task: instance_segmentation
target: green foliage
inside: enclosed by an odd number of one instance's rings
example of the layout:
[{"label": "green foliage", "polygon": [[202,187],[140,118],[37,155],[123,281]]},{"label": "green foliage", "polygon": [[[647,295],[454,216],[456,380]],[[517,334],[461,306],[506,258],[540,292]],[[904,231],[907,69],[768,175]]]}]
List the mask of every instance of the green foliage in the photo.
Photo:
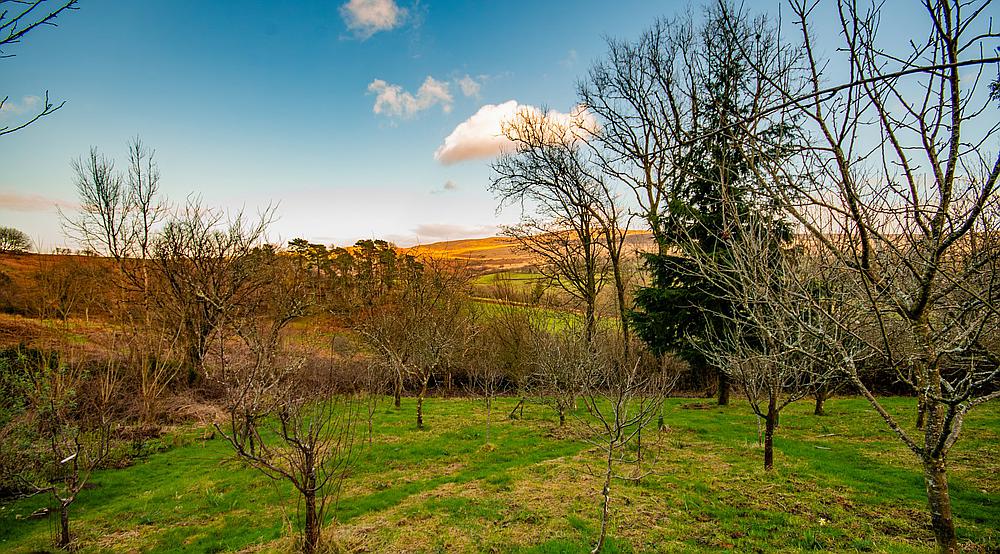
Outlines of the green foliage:
[{"label": "green foliage", "polygon": [[669,184],[670,199],[658,220],[663,225],[653,233],[661,242],[658,252],[645,255],[645,266],[652,276],[651,285],[637,291],[630,320],[638,335],[656,352],[676,351],[689,361],[698,373],[707,369],[704,359],[690,343],[718,335],[725,320],[734,316],[735,308],[713,278],[699,271],[698,258],[711,259],[711,266],[727,268],[727,258],[731,253],[728,243],[740,233],[753,233],[765,230],[781,242],[790,239],[790,229],[778,216],[775,208],[766,198],[756,170],[765,163],[788,156],[793,146],[793,126],[787,123],[775,123],[752,131],[756,139],[771,145],[765,156],[748,156],[746,148],[751,132],[746,125],[759,107],[752,94],[754,70],[739,53],[744,48],[753,48],[762,37],[746,22],[730,23],[717,11],[707,10],[700,28],[692,54],[701,61],[700,69],[691,76],[698,81],[700,110],[695,112],[690,133],[697,137],[687,154],[681,161],[675,182]]}]

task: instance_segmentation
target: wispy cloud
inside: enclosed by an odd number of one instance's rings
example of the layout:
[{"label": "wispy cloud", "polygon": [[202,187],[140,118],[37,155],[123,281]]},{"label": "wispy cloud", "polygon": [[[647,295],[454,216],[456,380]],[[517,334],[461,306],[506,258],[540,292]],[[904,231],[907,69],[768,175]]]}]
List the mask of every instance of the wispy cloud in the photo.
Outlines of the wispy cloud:
[{"label": "wispy cloud", "polygon": [[378,32],[391,30],[401,25],[406,20],[407,10],[401,7],[393,0],[351,0],[339,8],[341,15],[348,29],[352,31],[356,37],[365,40]]},{"label": "wispy cloud", "polygon": [[41,195],[33,194],[5,193],[0,193],[0,210],[23,212],[43,212],[54,211],[58,208],[74,210],[80,208],[77,204],[61,200],[49,198]]},{"label": "wispy cloud", "polygon": [[543,114],[542,110],[534,106],[519,104],[515,99],[497,105],[489,104],[483,106],[474,114],[455,128],[435,151],[434,158],[442,164],[450,164],[472,159],[494,157],[512,148],[513,144],[504,134],[503,129],[505,124],[513,119],[517,114],[527,112],[538,117],[544,117],[556,125],[575,127],[592,132],[596,127],[596,122],[592,115],[578,106],[568,113],[551,110]]},{"label": "wispy cloud", "polygon": [[389,83],[381,79],[376,79],[368,85],[368,92],[376,95],[373,111],[376,114],[407,118],[411,117],[438,104],[445,113],[451,112],[453,100],[448,83],[440,81],[428,76],[415,94],[405,91],[402,86]]},{"label": "wispy cloud", "polygon": [[0,117],[7,115],[13,115],[35,110],[41,101],[41,99],[37,96],[30,95],[22,97],[21,101],[19,102],[8,99],[0,98],[3,102],[0,106]]},{"label": "wispy cloud", "polygon": [[469,75],[466,75],[456,80],[456,82],[465,97],[478,97],[480,93],[482,85],[482,76],[478,79],[474,78]]},{"label": "wispy cloud", "polygon": [[459,187],[454,181],[448,180],[443,184],[441,188],[432,189],[431,194],[442,194],[457,191]]},{"label": "wispy cloud", "polygon": [[563,67],[567,68],[571,68],[575,66],[578,60],[578,52],[574,49],[570,49],[567,53],[565,57],[559,62]]}]

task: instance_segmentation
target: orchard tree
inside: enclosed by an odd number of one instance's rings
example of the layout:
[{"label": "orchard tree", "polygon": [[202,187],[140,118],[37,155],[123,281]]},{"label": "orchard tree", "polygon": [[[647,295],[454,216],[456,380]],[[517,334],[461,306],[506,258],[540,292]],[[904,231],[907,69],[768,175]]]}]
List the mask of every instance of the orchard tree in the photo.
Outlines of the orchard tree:
[{"label": "orchard tree", "polygon": [[[831,25],[829,19],[820,20],[814,1],[789,1],[798,36],[793,46],[803,52],[804,74],[801,80],[768,82],[781,96],[764,111],[772,115],[791,110],[803,119],[803,144],[810,145],[791,163],[760,163],[752,168],[772,196],[825,256],[848,292],[834,310],[826,310],[809,294],[800,294],[800,301],[815,304],[828,320],[821,328],[800,320],[800,328],[840,358],[837,366],[922,464],[932,529],[940,552],[959,551],[948,484],[949,453],[958,441],[968,411],[1000,396],[996,343],[991,338],[1000,324],[996,284],[1000,246],[998,242],[1000,155],[987,149],[996,143],[997,106],[982,75],[1000,62],[995,50],[997,36],[990,23],[990,2],[920,1],[924,23],[911,29],[923,38],[903,44],[889,39],[879,31],[887,15],[882,5],[866,6],[839,0],[833,12],[833,26],[840,43],[829,59],[821,55],[816,36]],[[921,431],[914,433],[883,406],[860,377],[863,365],[874,363],[889,369],[913,391]],[[865,346],[864,362],[824,331],[831,326]],[[749,132],[743,145],[750,157],[773,149],[772,139]],[[758,76],[770,75],[770,62],[745,54]],[[849,81],[828,83],[829,67],[840,67]]]},{"label": "orchard tree", "polygon": [[85,364],[67,361],[55,352],[25,351],[18,354],[13,362],[21,378],[15,382],[15,396],[24,399],[20,415],[7,423],[8,429],[0,430],[0,436],[8,443],[7,448],[18,448],[19,458],[15,471],[21,485],[32,494],[45,494],[52,500],[59,518],[58,546],[63,549],[71,548],[70,509],[89,482],[92,475],[109,457],[113,443],[113,405],[121,386],[119,361],[110,360],[99,369],[93,383],[97,386],[88,386],[89,369]]},{"label": "orchard tree", "polygon": [[360,330],[380,363],[395,379],[394,393],[397,408],[406,383],[412,384],[417,388],[416,425],[419,429],[424,427],[423,406],[431,380],[449,370],[466,357],[474,342],[476,329],[466,305],[468,282],[471,276],[465,264],[425,257],[419,262],[408,263],[405,268],[406,273],[395,287],[395,292],[382,298],[379,303],[366,313]]}]

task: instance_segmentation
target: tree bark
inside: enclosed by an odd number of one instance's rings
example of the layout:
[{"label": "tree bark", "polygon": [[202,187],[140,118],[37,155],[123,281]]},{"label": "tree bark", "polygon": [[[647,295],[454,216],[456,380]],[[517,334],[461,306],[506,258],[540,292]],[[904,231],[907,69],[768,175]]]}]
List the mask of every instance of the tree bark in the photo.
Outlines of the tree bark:
[{"label": "tree bark", "polygon": [[774,432],[777,421],[776,395],[772,394],[769,397],[768,409],[765,426],[764,455],[764,469],[770,471],[773,467],[773,440]]},{"label": "tree bark", "polygon": [[825,415],[824,407],[824,403],[826,399],[826,394],[823,392],[818,392],[814,395],[815,397],[815,402],[814,415],[819,416]]},{"label": "tree bark", "polygon": [[423,429],[424,425],[423,420],[423,412],[422,410],[424,398],[427,390],[428,380],[429,379],[425,378],[422,384],[421,389],[419,395],[417,399],[417,429]]},{"label": "tree bark", "polygon": [[613,445],[609,444],[607,452],[605,475],[604,484],[602,490],[603,501],[602,506],[600,531],[597,543],[590,554],[598,554],[602,548],[606,538],[610,503],[610,485],[613,473],[613,456],[614,450]]},{"label": "tree bark", "polygon": [[924,458],[924,474],[929,506],[931,514],[931,521],[939,553],[955,553],[959,551],[952,512],[945,459]]},{"label": "tree bark", "polygon": [[730,389],[730,381],[728,375],[721,371],[718,371],[718,405],[723,406],[729,405]]},{"label": "tree bark", "polygon": [[67,549],[70,545],[71,540],[69,526],[69,505],[64,503],[60,504],[60,526],[61,530],[60,539],[58,545],[60,549]]},{"label": "tree bark", "polygon": [[[519,408],[523,406],[524,401],[524,397],[521,397],[518,403],[511,411],[508,416],[510,420],[518,419],[517,413]],[[523,417],[523,407],[521,414]]]},{"label": "tree bark", "polygon": [[303,493],[306,511],[303,550],[307,554],[311,554],[317,551],[320,541],[320,523],[316,503],[316,476],[314,467],[315,463],[312,451],[306,451],[305,462],[307,471]]},{"label": "tree bark", "polygon": [[927,409],[927,405],[925,400],[922,395],[918,394],[918,411],[916,420],[915,424],[916,428],[921,430],[924,429],[925,419]]},{"label": "tree bark", "polygon": [[320,535],[318,517],[316,506],[316,497],[315,492],[305,492],[306,515],[305,532],[303,547],[303,551],[308,554],[315,552],[318,548]]},{"label": "tree bark", "polygon": [[422,404],[423,406],[423,393],[417,399],[416,425],[418,429],[423,429]]},{"label": "tree bark", "polygon": [[394,407],[398,409],[401,405],[402,384],[402,380],[397,377],[394,388]]},{"label": "tree bark", "polygon": [[492,404],[492,397],[487,392],[486,401],[487,414],[486,421],[486,441],[488,444],[490,440],[491,426]]}]

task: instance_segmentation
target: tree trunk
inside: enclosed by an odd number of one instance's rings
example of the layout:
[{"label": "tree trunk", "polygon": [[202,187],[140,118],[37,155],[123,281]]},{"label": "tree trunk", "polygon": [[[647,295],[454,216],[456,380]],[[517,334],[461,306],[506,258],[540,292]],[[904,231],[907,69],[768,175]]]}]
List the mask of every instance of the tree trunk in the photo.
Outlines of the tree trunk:
[{"label": "tree trunk", "polygon": [[923,461],[926,489],[931,515],[931,521],[939,553],[955,553],[959,552],[952,512],[945,460],[941,459],[928,458]]},{"label": "tree trunk", "polygon": [[718,405],[723,406],[729,405],[730,389],[730,378],[723,372],[719,370],[718,381]]},{"label": "tree trunk", "polygon": [[398,409],[401,405],[402,383],[402,379],[397,377],[394,388],[394,407]]},{"label": "tree trunk", "polygon": [[643,459],[642,442],[642,429],[641,423],[636,435],[637,443],[637,467],[641,472],[641,464]]},{"label": "tree trunk", "polygon": [[826,395],[825,392],[820,391],[814,394],[815,402],[814,415],[819,416],[825,415],[824,407],[824,403],[826,399]]},{"label": "tree trunk", "polygon": [[316,496],[314,491],[305,492],[306,517],[304,534],[303,551],[308,554],[316,552],[320,541],[320,528],[316,506]]},{"label": "tree trunk", "polygon": [[621,251],[613,247],[616,243],[613,236],[609,234],[606,239],[608,243],[609,252],[613,253],[610,257],[616,289],[616,298],[618,306],[623,344],[623,350],[626,360],[631,359],[631,349],[628,325],[628,315],[625,294],[625,284],[621,269]]},{"label": "tree trunk", "polygon": [[558,407],[559,423],[559,427],[563,427],[565,423],[565,408],[561,405],[559,405]]},{"label": "tree trunk", "polygon": [[596,309],[595,304],[596,300],[592,297],[588,297],[586,301],[585,314],[585,326],[586,340],[588,345],[593,345],[594,338],[596,330]]},{"label": "tree trunk", "polygon": [[597,543],[590,553],[597,554],[602,548],[606,538],[610,503],[610,484],[612,479],[613,463],[613,456],[614,448],[612,444],[608,444],[604,484],[602,490],[603,501],[602,506],[600,531]]},{"label": "tree trunk", "polygon": [[416,424],[418,429],[423,429],[422,404],[423,406],[423,394],[421,393],[417,399]]},{"label": "tree trunk", "polygon": [[202,351],[199,345],[196,344],[189,347],[187,355],[188,361],[188,366],[187,383],[189,386],[195,384],[198,378],[201,367],[202,355]]},{"label": "tree trunk", "polygon": [[419,395],[417,399],[417,429],[423,429],[424,425],[423,420],[423,410],[422,412],[423,403],[427,388],[428,382],[428,378],[425,378],[422,385]]},{"label": "tree trunk", "polygon": [[492,402],[492,398],[487,392],[486,403],[487,412],[486,423],[486,441],[488,444],[490,440],[491,422]]},{"label": "tree trunk", "polygon": [[303,547],[303,551],[308,554],[316,552],[320,542],[320,535],[321,521],[320,523],[316,503],[316,480],[314,455],[312,451],[308,450],[305,457],[306,472],[305,485],[303,493],[306,511]]},{"label": "tree trunk", "polygon": [[[517,413],[519,407],[523,406],[524,401],[524,397],[521,397],[518,403],[512,410],[509,414],[509,419],[513,420],[518,418]],[[522,410],[522,416],[523,414],[523,408]]]},{"label": "tree trunk", "polygon": [[61,502],[60,509],[60,524],[61,532],[58,545],[60,549],[65,549],[69,548],[71,540],[69,526],[69,505]]},{"label": "tree trunk", "polygon": [[772,393],[769,397],[768,410],[766,418],[765,427],[764,454],[764,466],[765,470],[771,470],[773,466],[773,439],[775,427],[777,420],[776,396]]}]

